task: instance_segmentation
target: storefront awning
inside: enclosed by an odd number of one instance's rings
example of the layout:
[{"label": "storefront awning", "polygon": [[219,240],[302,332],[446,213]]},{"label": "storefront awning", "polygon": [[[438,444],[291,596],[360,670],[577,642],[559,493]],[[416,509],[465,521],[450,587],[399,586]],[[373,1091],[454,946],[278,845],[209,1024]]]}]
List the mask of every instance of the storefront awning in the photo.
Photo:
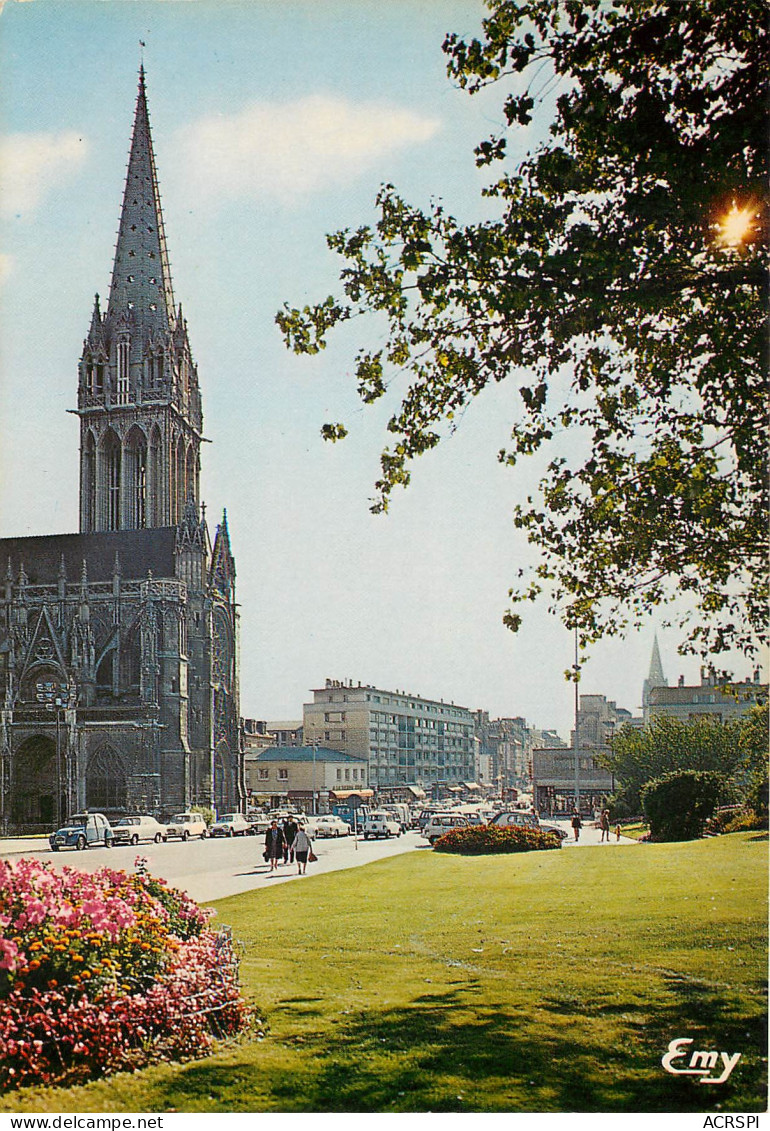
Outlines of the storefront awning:
[{"label": "storefront awning", "polygon": [[374,796],[374,791],[369,789],[361,789],[359,790],[329,790],[329,797],[339,801],[346,800],[354,796],[363,800],[370,799]]}]

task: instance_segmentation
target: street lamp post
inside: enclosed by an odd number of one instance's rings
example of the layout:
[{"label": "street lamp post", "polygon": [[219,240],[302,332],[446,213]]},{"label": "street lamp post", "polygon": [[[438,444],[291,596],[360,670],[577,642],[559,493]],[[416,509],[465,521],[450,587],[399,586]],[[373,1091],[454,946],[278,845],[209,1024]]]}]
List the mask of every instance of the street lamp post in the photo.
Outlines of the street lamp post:
[{"label": "street lamp post", "polygon": [[313,747],[313,757],[312,780],[312,796],[313,816],[317,815],[316,777],[316,763],[317,743],[317,739],[314,738]]},{"label": "street lamp post", "polygon": [[574,782],[575,808],[576,813],[580,814],[580,768],[579,764],[580,752],[579,729],[579,677],[580,671],[578,653],[579,641],[578,630],[576,626],[574,635],[575,645],[575,664],[574,668],[575,678],[575,723],[574,738],[575,778]]}]

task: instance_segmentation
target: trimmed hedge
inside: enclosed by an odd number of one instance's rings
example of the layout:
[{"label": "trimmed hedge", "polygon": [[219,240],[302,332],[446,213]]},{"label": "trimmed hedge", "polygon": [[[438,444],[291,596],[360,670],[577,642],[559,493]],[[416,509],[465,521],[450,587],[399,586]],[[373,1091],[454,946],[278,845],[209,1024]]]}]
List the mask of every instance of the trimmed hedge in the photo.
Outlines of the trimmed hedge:
[{"label": "trimmed hedge", "polygon": [[647,783],[642,790],[642,801],[651,832],[651,840],[661,842],[695,839],[702,836],[707,819],[713,816],[727,788],[723,775],[713,771],[684,770],[664,775]]},{"label": "trimmed hedge", "polygon": [[556,834],[531,827],[484,825],[457,828],[450,830],[434,843],[434,850],[443,852],[472,855],[503,853],[513,853],[540,850],[557,849],[561,847],[561,838]]}]

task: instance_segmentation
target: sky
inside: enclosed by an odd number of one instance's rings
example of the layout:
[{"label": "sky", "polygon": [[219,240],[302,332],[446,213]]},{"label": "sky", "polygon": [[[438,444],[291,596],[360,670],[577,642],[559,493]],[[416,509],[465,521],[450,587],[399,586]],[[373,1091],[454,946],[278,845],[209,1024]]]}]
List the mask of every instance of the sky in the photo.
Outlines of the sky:
[{"label": "sky", "polygon": [[[517,569],[538,560],[512,521],[513,506],[538,482],[537,464],[506,470],[496,458],[509,436],[517,386],[507,381],[476,399],[452,436],[414,466],[411,486],[394,495],[388,516],[369,512],[393,400],[363,409],[355,393],[354,362],[358,348],[381,340],[379,326],[347,325],[315,359],[288,353],[273,318],[284,303],[299,307],[334,292],[340,263],[326,247],[326,233],[374,221],[377,189],[388,181],[420,207],[438,196],[458,219],[476,219],[493,205],[479,198],[485,175],[474,167],[473,146],[500,127],[501,90],[472,98],[448,81],[441,46],[445,33],[478,34],[483,11],[480,0],[323,0],[150,0],[5,0],[0,17],[0,537],[69,532],[78,529],[77,365],[96,293],[107,299],[135,103],[141,39],[155,152],[176,301],[183,305],[203,395],[202,495],[212,530],[226,507],[241,603],[241,714],[262,719],[297,719],[325,678],[350,679],[511,716],[570,737],[574,691],[563,677],[573,658],[572,637],[543,606],[526,606],[523,630],[514,636],[501,623]],[[595,646],[582,672],[581,691],[604,696],[638,715],[656,629],[668,681],[698,682],[699,660],[676,656],[677,634],[652,620],[640,630]],[[344,420],[351,433],[344,443],[325,444],[319,430],[329,420]],[[548,125],[541,119],[517,136],[522,157]]]}]

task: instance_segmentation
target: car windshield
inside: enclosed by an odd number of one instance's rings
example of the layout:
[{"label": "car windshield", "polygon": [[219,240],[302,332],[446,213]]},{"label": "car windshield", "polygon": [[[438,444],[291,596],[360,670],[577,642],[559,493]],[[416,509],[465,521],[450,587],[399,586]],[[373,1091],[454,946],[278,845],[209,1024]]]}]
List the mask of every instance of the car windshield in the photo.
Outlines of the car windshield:
[{"label": "car windshield", "polygon": [[71,825],[86,825],[88,818],[88,814],[81,813],[73,815],[69,818],[67,823]]}]

